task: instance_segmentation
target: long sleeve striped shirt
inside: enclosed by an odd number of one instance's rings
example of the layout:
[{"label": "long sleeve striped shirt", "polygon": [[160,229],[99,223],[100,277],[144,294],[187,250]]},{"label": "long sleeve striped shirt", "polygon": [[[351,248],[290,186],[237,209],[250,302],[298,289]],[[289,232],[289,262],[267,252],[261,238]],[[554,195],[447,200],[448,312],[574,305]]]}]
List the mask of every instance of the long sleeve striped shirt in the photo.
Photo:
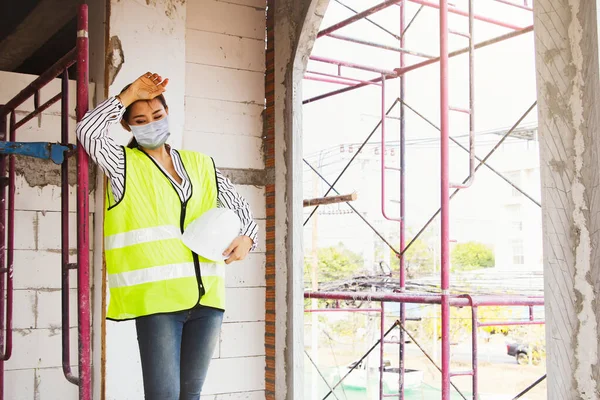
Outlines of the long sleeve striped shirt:
[{"label": "long sleeve striped shirt", "polygon": [[[119,100],[114,97],[110,97],[92,110],[88,111],[84,117],[78,124],[76,130],[77,137],[91,158],[107,176],[109,180],[114,199],[117,203],[123,196],[125,189],[125,159],[124,150],[108,133],[111,126],[120,121],[126,109]],[[227,178],[217,169],[216,173],[218,190],[218,207],[229,208],[237,214],[241,221],[242,228],[240,234],[250,237],[253,242],[252,250],[256,248],[257,241],[258,227],[254,220],[248,203],[235,189],[231,181]],[[182,182],[178,183],[161,165],[157,163],[170,180],[183,203],[190,198],[192,193],[190,180],[183,166],[179,153],[171,147],[167,146],[173,161],[174,167]]]}]

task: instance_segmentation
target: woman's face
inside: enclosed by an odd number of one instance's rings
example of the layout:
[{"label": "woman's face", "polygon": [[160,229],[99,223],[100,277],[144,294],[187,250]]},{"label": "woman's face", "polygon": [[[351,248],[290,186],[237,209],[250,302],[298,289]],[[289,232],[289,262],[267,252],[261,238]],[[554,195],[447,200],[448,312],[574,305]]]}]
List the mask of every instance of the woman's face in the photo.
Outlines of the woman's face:
[{"label": "woman's face", "polygon": [[160,100],[155,98],[149,101],[138,101],[132,104],[127,122],[130,126],[134,125],[144,125],[165,118],[168,114],[168,107],[166,110]]}]

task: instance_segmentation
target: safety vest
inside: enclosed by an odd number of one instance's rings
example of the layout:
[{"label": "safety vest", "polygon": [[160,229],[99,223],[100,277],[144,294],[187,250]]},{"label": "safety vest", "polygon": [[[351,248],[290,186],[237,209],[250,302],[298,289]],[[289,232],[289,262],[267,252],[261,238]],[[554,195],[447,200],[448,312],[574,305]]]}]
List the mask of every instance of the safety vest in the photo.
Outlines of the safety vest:
[{"label": "safety vest", "polygon": [[197,255],[183,244],[181,236],[188,224],[208,210],[217,207],[217,187],[215,167],[212,158],[196,152],[180,151],[180,156],[192,186],[192,195],[188,201],[182,202],[170,180],[151,157],[138,149],[125,148],[125,187],[122,199],[115,203],[111,190],[107,190],[108,196],[104,227],[105,243],[105,256],[110,292],[110,297],[107,318],[117,320],[125,320],[152,314],[174,312],[189,309],[199,304],[220,309],[225,309],[224,264],[212,262]]}]

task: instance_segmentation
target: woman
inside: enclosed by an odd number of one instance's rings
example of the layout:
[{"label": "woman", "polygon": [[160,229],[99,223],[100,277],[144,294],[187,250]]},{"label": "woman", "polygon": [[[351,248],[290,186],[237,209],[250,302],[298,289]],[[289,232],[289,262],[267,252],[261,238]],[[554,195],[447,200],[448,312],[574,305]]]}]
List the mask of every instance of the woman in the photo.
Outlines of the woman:
[{"label": "woman", "polygon": [[[84,116],[77,126],[77,137],[92,159],[109,178],[110,188],[107,192],[104,232],[105,238],[105,253],[110,291],[110,300],[107,317],[114,320],[135,319],[141,360],[146,400],[198,400],[221,328],[224,306],[224,265],[204,259],[184,246],[180,238],[186,226],[205,211],[217,207],[231,208],[240,218],[243,229],[224,254],[226,264],[244,259],[256,244],[257,226],[253,219],[247,202],[236,192],[231,183],[215,167],[212,158],[196,152],[178,151],[165,144],[169,136],[168,109],[164,96],[168,81],[157,74],[146,73],[124,89],[118,96],[109,98]],[[108,134],[109,128],[118,122],[134,136],[128,147],[119,146]]]}]

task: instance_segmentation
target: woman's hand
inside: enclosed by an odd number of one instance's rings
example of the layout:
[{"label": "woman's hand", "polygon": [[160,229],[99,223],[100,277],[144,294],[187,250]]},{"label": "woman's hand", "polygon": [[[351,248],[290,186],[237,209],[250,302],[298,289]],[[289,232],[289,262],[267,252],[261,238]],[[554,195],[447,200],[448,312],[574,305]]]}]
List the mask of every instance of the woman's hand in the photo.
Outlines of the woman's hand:
[{"label": "woman's hand", "polygon": [[253,240],[247,236],[238,236],[225,251],[222,256],[228,257],[224,263],[229,264],[235,261],[240,261],[244,259],[248,254],[253,244]]},{"label": "woman's hand", "polygon": [[166,87],[169,81],[168,78],[163,80],[161,76],[155,73],[148,72],[137,79],[123,92],[117,96],[123,104],[126,107],[138,100],[151,100],[166,91]]}]

